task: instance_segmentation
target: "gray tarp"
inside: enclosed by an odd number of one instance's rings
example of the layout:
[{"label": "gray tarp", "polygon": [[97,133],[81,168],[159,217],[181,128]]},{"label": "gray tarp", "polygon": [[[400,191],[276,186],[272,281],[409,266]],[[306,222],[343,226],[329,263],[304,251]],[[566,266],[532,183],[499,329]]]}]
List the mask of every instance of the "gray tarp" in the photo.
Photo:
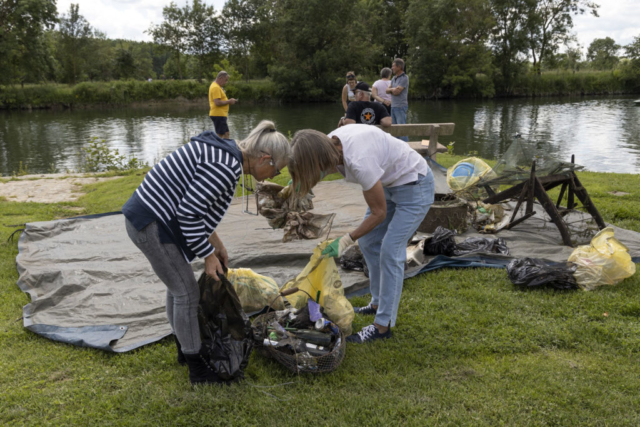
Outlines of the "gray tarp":
[{"label": "gray tarp", "polygon": [[[116,214],[27,224],[20,239],[17,261],[20,288],[31,295],[32,302],[24,307],[24,324],[29,330],[55,340],[118,352],[124,352],[158,340],[171,333],[165,314],[165,289],[153,273],[147,261],[126,236],[123,215]],[[241,213],[241,202],[235,200],[217,230],[229,252],[231,267],[245,267],[273,278],[281,285],[298,274],[308,262],[314,247],[322,240],[281,243],[283,231],[270,229],[265,218]],[[329,236],[333,238],[352,230],[360,223],[366,207],[360,187],[341,181],[322,182],[315,188],[314,213],[337,213]],[[561,247],[559,234],[553,225],[547,224],[543,229],[540,221],[532,218],[510,231],[503,231],[498,235],[505,239],[514,257],[536,257],[559,261],[567,260],[572,248]],[[368,286],[368,281],[362,273],[341,271],[342,282],[347,292]],[[633,257],[640,255],[640,234],[616,228],[616,236],[628,246]],[[406,272],[407,277],[417,274],[425,267],[418,267]],[[202,271],[202,261],[192,264],[197,275]],[[255,212],[255,199],[251,198],[250,209]],[[477,234],[469,230],[462,238]]]}]

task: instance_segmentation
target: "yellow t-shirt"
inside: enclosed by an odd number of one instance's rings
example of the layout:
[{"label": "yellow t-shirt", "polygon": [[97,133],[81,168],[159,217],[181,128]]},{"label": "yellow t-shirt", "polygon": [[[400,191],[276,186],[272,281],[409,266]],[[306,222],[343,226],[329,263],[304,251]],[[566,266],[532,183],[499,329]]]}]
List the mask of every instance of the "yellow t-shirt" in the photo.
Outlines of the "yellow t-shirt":
[{"label": "yellow t-shirt", "polygon": [[209,91],[210,112],[209,115],[212,116],[218,116],[227,117],[228,115],[229,105],[216,106],[213,99],[220,99],[224,101],[228,100],[227,96],[223,88],[218,84],[214,81],[211,85]]}]

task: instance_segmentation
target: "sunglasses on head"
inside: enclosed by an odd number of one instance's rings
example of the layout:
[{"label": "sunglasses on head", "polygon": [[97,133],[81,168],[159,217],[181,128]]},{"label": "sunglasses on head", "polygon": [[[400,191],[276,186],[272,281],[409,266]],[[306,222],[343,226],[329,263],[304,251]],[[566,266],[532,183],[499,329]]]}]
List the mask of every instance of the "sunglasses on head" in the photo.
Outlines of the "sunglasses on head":
[{"label": "sunglasses on head", "polygon": [[355,78],[355,76],[353,75],[347,75],[347,80],[354,80]]}]

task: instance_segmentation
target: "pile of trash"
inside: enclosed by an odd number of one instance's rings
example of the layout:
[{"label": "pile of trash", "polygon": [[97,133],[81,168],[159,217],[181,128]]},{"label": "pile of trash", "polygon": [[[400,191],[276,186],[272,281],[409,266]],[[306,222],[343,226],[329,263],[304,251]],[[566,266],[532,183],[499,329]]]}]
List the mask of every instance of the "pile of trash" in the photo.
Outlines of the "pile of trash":
[{"label": "pile of trash", "polygon": [[333,371],[338,367],[345,355],[345,340],[344,335],[338,326],[327,315],[318,302],[309,299],[304,307],[299,309],[293,308],[266,313],[256,318],[253,324],[255,339],[259,349],[266,356],[275,359],[293,372],[307,372],[316,373]]},{"label": "pile of trash", "polygon": [[587,291],[606,285],[614,285],[636,273],[636,267],[628,252],[628,248],[615,238],[613,228],[607,226],[597,234],[591,241],[589,245],[580,246],[575,249],[569,257],[567,263],[554,263],[543,260],[526,258],[513,260],[507,267],[508,276],[512,283],[521,286],[534,287],[546,285],[559,289],[581,289]]}]

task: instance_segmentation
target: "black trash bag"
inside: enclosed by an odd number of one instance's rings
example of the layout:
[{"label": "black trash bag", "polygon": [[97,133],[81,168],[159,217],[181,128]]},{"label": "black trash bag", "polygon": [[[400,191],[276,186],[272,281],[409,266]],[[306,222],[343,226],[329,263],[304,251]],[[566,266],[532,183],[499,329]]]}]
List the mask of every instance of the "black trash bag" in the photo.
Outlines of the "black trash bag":
[{"label": "black trash bag", "polygon": [[495,253],[509,255],[509,250],[504,239],[500,238],[495,239],[491,238],[471,237],[457,244],[453,252],[453,256],[460,256],[477,252]]},{"label": "black trash bag", "polygon": [[352,245],[351,247],[347,248],[343,254],[339,259],[340,265],[342,269],[347,270],[361,271],[364,272],[365,276],[368,277],[368,268],[366,262],[362,253],[358,245]]},{"label": "black trash bag", "polygon": [[432,235],[431,239],[425,242],[423,253],[425,255],[437,255],[454,256],[454,252],[456,247],[456,243],[454,237],[458,232],[447,229],[441,226],[438,226]]},{"label": "black trash bag", "polygon": [[534,287],[548,285],[558,289],[578,289],[577,283],[573,274],[576,271],[577,265],[569,262],[557,263],[550,263],[538,259],[525,258],[521,259],[514,259],[506,267],[508,276],[512,283],[521,286]]},{"label": "black trash bag", "polygon": [[217,281],[203,273],[198,281],[200,292],[200,301],[198,309],[198,318],[203,349],[203,356],[222,382],[229,383],[244,378],[244,371],[247,367],[254,343],[251,323],[242,309],[241,304],[232,284],[228,281],[224,275],[220,275],[221,280]]}]

